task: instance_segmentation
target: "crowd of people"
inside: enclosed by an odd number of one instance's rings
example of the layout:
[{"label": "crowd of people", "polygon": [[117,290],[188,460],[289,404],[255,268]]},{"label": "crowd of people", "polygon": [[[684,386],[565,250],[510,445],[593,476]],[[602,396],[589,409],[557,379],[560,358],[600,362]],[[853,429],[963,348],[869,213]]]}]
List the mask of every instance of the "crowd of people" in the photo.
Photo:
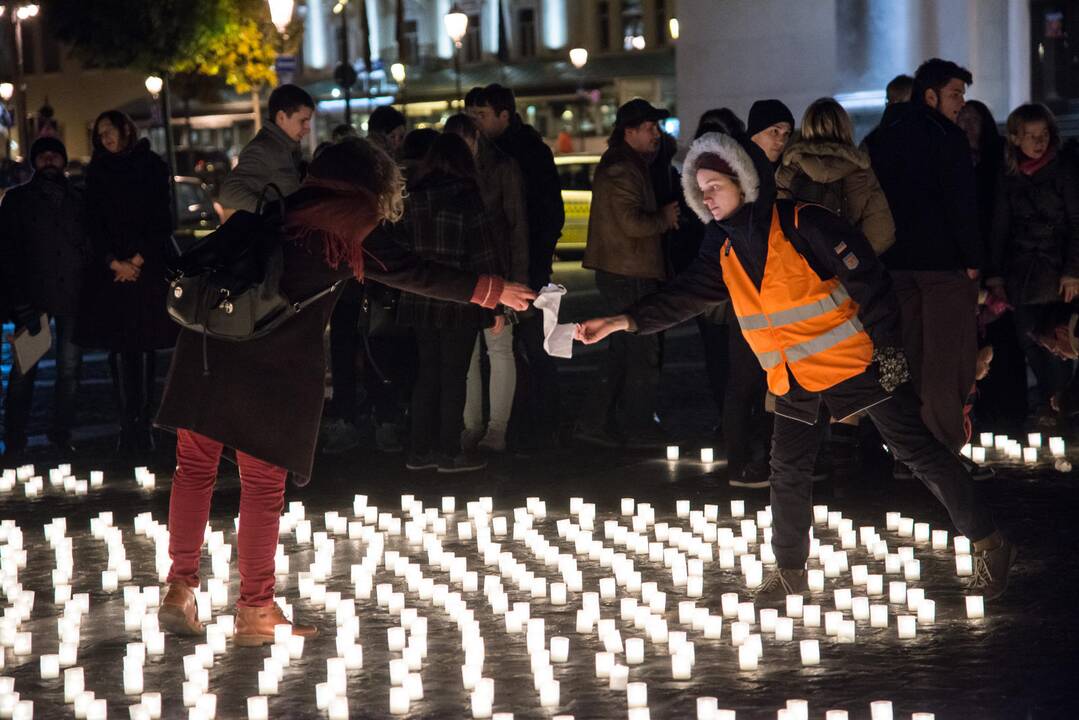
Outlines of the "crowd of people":
[{"label": "crowd of people", "polygon": [[[1079,312],[1079,191],[1076,157],[1063,147],[1054,116],[1045,106],[1025,103],[1008,116],[1003,137],[986,105],[964,99],[973,76],[955,63],[935,58],[889,84],[884,118],[858,146],[851,119],[836,99],[822,98],[808,106],[800,122],[777,98],[754,102],[745,123],[727,107],[706,111],[685,148],[660,128],[668,112],[638,98],[623,104],[595,175],[584,267],[592,270],[608,315],[578,325],[577,340],[609,344],[571,436],[572,443],[647,449],[672,442],[656,412],[664,363],[660,331],[693,319],[699,328],[731,486],[772,489],[777,568],[757,597],[767,603],[804,590],[812,481],[849,478],[863,452],[887,444],[898,476],[916,476],[930,487],[977,550],[974,588],[991,598],[1003,592],[1015,551],[978,497],[971,480],[987,472],[959,454],[978,421],[1062,432],[1070,426]],[[406,117],[390,106],[371,114],[365,138],[343,125],[305,161],[301,150],[316,108],[300,87],[281,85],[269,98],[269,121],[245,148],[221,189],[220,203],[242,220],[270,200],[283,210],[284,295],[319,298],[273,333],[244,342],[224,342],[173,324],[165,311],[172,217],[168,169],[123,113],[107,111],[93,125],[94,153],[82,184],[65,176],[66,150],[56,137],[41,137],[31,147],[32,180],[8,191],[0,205],[0,267],[5,315],[31,336],[54,327],[57,376],[50,441],[69,451],[82,351],[108,350],[119,410],[121,451],[152,451],[155,426],[177,433],[177,464],[170,508],[172,571],[161,622],[173,632],[199,633],[191,588],[198,586],[198,556],[221,451],[235,449],[242,482],[238,635],[248,645],[273,640],[273,552],[286,475],[310,479],[316,455],[351,452],[368,424],[380,452],[402,453],[409,471],[470,472],[508,449],[551,450],[562,442],[558,369],[544,348],[543,316],[529,303],[548,282],[565,214],[552,151],[535,129],[522,122],[512,90],[496,84],[472,89],[442,129],[407,129]],[[25,451],[36,367],[13,369],[5,397],[5,461]],[[155,360],[158,350],[175,347],[160,409],[155,409]],[[333,399],[323,403],[327,359]]]}]

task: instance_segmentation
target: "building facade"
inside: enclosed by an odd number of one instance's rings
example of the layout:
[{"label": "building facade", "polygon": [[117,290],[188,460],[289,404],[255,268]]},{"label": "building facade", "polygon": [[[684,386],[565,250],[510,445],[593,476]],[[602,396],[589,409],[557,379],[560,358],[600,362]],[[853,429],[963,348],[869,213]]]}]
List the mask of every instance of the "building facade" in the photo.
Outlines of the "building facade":
[{"label": "building facade", "polygon": [[[1068,80],[1060,70],[1079,62],[1074,48],[1067,50],[1066,28],[1079,29],[1079,1],[1035,2],[1028,0],[819,0],[808,2],[797,0],[683,0],[679,10],[682,30],[677,61],[679,106],[686,122],[693,123],[707,108],[728,106],[744,118],[755,98],[780,98],[789,105],[796,118],[819,96],[836,96],[853,115],[861,136],[878,121],[884,105],[884,87],[891,78],[901,73],[912,74],[920,62],[933,56],[956,61],[973,71],[974,81],[966,96],[986,102],[1000,123],[1014,106],[1032,100],[1049,100],[1049,88],[1062,88],[1078,97],[1074,71]],[[1071,113],[1067,102],[1056,102],[1057,112]],[[1052,64],[1044,59],[1055,52]]]}]

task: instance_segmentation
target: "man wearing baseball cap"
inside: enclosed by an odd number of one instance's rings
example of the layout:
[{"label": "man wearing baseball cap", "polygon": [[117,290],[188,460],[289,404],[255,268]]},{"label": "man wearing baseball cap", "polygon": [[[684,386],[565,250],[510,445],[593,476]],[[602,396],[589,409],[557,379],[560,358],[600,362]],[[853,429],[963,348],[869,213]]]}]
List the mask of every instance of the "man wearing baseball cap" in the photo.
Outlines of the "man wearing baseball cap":
[{"label": "man wearing baseball cap", "polygon": [[[656,108],[643,99],[636,98],[623,104],[617,111],[616,123],[594,177],[587,243],[583,266],[595,270],[597,290],[610,310],[617,312],[656,290],[667,275],[662,246],[662,234],[678,225],[678,206],[675,201],[658,208],[647,165],[660,145],[659,121],[670,116],[668,110]],[[607,358],[577,426],[575,437],[582,442],[607,446],[628,445],[642,448],[666,443],[654,420],[659,378],[659,343],[657,337],[621,335],[611,339]]]}]

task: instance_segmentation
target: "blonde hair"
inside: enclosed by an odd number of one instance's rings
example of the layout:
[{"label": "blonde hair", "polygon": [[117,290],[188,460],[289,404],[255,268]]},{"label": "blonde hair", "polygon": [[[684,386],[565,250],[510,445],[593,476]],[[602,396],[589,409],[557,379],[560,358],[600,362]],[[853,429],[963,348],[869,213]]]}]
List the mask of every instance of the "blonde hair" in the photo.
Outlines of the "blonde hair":
[{"label": "blonde hair", "polygon": [[830,142],[853,146],[853,124],[848,114],[838,101],[830,97],[824,97],[813,102],[806,110],[803,117],[801,127],[801,138],[806,141]]},{"label": "blonde hair", "polygon": [[1046,152],[1050,150],[1060,150],[1060,137],[1059,128],[1055,116],[1048,107],[1040,103],[1029,103],[1020,106],[1011,112],[1006,121],[1006,129],[1007,141],[1005,149],[1005,158],[1006,172],[1013,175],[1019,173],[1020,153],[1019,140],[1025,124],[1038,122],[1045,122],[1049,130],[1050,140]]}]

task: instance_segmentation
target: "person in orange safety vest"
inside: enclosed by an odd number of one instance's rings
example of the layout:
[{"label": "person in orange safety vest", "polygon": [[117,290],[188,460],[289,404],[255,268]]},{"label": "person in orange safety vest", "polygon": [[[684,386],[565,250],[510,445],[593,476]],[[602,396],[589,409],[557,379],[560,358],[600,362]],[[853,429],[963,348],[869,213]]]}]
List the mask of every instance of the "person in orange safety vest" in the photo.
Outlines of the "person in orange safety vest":
[{"label": "person in orange safety vest", "polygon": [[896,458],[907,464],[945,506],[957,530],[974,541],[975,571],[967,590],[993,600],[1004,592],[1017,549],[1000,533],[960,459],[937,440],[923,424],[901,347],[898,306],[889,277],[862,233],[824,207],[776,199],[772,170],[763,153],[746,138],[710,132],[695,141],[684,162],[683,185],[687,202],[708,228],[696,261],[660,291],[635,303],[621,314],[579,323],[576,338],[591,345],[614,332],[656,333],[685,321],[729,298],[742,333],[765,370],[770,391],[777,397],[770,467],[773,548],[777,566],[757,590],[757,606],[781,605],[789,594],[805,594],[812,510],[812,469],[828,421],[819,419],[821,401],[832,418],[842,419],[865,410]]}]

